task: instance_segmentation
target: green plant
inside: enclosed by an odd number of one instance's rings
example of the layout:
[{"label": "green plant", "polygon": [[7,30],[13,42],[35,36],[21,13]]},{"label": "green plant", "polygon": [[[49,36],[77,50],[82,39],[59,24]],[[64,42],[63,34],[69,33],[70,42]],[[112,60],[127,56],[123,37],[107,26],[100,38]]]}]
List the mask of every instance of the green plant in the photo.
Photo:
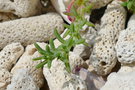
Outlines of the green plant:
[{"label": "green plant", "polygon": [[125,1],[121,4],[125,7],[127,7],[127,9],[134,13],[135,13],[135,0],[127,0]]},{"label": "green plant", "polygon": [[[56,37],[61,43],[61,45],[56,48],[52,39],[49,41],[49,45],[46,45],[46,46],[45,50],[40,47],[36,42],[35,45],[35,46],[40,54],[43,56],[32,59],[35,61],[40,60],[45,60],[36,66],[38,68],[42,67],[46,64],[47,64],[49,69],[51,66],[52,61],[56,58],[59,60],[63,61],[66,67],[66,70],[69,72],[71,72],[69,61],[69,53],[72,48],[73,47],[79,44],[89,45],[84,41],[86,40],[82,38],[80,34],[80,30],[83,29],[84,24],[85,25],[91,26],[95,26],[94,25],[85,19],[84,16],[85,13],[89,13],[87,12],[90,11],[91,8],[89,6],[85,6],[87,2],[86,1],[87,0],[77,0],[75,1],[75,5],[73,5],[71,11],[65,14],[73,16],[75,18],[73,22],[69,25],[66,24],[64,25],[67,30],[64,35],[65,36],[61,37],[56,28],[54,31],[54,34]],[[82,13],[78,12],[76,7],[82,6],[83,5],[84,5],[83,9],[79,9],[83,11],[80,12]],[[65,40],[63,39],[69,35],[70,37],[67,39]],[[84,4],[84,1],[86,2]],[[76,6],[77,5],[79,6]]]}]

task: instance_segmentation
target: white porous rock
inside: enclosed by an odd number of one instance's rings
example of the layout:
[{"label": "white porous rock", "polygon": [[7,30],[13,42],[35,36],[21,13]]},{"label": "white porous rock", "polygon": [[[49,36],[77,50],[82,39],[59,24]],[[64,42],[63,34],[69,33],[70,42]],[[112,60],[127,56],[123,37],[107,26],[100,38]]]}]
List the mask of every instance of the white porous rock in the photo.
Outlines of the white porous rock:
[{"label": "white porous rock", "polygon": [[0,12],[9,12],[14,14],[18,16],[19,17],[27,17],[35,15],[41,14],[43,6],[42,8],[42,6],[40,0],[13,0],[15,1],[7,0],[0,0]]},{"label": "white porous rock", "polygon": [[20,19],[6,22],[0,23],[0,34],[1,32],[0,39],[1,37],[0,42],[0,49],[7,45],[8,44],[12,42],[21,42],[22,44],[22,45],[26,46],[33,43],[37,41],[39,42],[46,41],[50,40],[50,38],[54,38],[55,37],[54,34],[54,29],[57,28],[59,33],[63,33],[62,32],[64,29],[63,25],[63,21],[61,17],[61,16],[57,15],[59,14],[53,13],[49,13],[47,14],[33,17],[25,18]]},{"label": "white porous rock", "polygon": [[33,78],[29,73],[27,69],[19,69],[13,76],[11,82],[12,83],[7,86],[7,90],[41,90],[39,88],[34,81]]},{"label": "white porous rock", "polygon": [[[33,61],[32,59],[39,57],[40,55],[37,50],[35,46],[34,45],[33,43],[32,45],[28,45],[26,48],[25,52],[24,53],[20,58],[16,64],[12,69],[11,72],[13,75],[20,69],[27,69],[29,73],[32,77],[35,82],[38,86],[39,87],[41,88],[44,83],[44,79],[42,69],[41,68],[39,69],[36,68],[36,64],[37,65],[42,61]],[[45,43],[36,43],[42,48],[43,48],[47,45]]]},{"label": "white porous rock", "polygon": [[101,20],[101,28],[99,32],[98,33],[99,36],[95,39],[97,39],[97,41],[94,46],[92,54],[90,57],[90,61],[94,68],[97,73],[101,75],[106,75],[110,73],[112,69],[115,65],[117,61],[116,53],[115,48],[116,43],[118,38],[119,32],[124,29],[125,25],[126,15],[126,11],[121,5],[121,1],[115,0],[117,1],[114,1],[110,4],[108,6]]},{"label": "white porous rock", "polygon": [[135,71],[127,73],[124,74],[122,73],[112,73],[108,76],[106,84],[100,89],[103,90],[135,90],[135,80],[134,75],[135,77]]},{"label": "white porous rock", "polygon": [[1,22],[12,20],[19,18],[18,17],[10,13],[0,13],[0,22]]},{"label": "white porous rock", "polygon": [[10,84],[11,78],[12,77],[11,73],[7,70],[3,68],[0,68],[0,90],[6,90],[7,85]]},{"label": "white porous rock", "polygon": [[90,46],[86,46],[82,44],[78,45],[75,46],[73,50],[74,53],[78,54],[81,58],[86,59],[88,59],[91,53],[93,45],[95,41],[95,37],[97,36],[97,33],[95,29],[91,27],[87,28],[87,29],[80,32],[80,33],[82,36]]},{"label": "white porous rock", "polygon": [[13,43],[11,44],[10,44],[4,47],[2,51],[0,53],[0,68],[3,68],[9,71],[10,71],[13,65],[16,64],[17,61],[19,57],[23,54],[24,50],[23,46],[19,43]]},{"label": "white porous rock", "polygon": [[77,75],[71,74],[69,74],[66,70],[64,63],[61,61],[56,59],[52,61],[52,64],[50,69],[48,69],[47,65],[44,66],[43,71],[45,77],[47,81],[48,85],[50,89],[51,90],[87,90],[87,87],[84,81],[80,79]]},{"label": "white porous rock", "polygon": [[132,15],[128,23],[128,26],[126,30],[121,31],[118,41],[116,45],[117,56],[120,63],[123,64],[134,64],[135,62],[135,42],[134,44],[135,40],[135,25],[134,27],[135,23],[135,14],[133,15]]}]

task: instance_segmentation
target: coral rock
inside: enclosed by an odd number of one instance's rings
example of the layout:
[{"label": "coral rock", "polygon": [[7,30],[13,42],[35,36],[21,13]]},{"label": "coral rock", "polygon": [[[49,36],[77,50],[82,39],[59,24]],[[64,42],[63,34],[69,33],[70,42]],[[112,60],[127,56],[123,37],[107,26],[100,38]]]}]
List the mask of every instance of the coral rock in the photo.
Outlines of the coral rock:
[{"label": "coral rock", "polygon": [[27,69],[19,69],[13,76],[11,82],[12,83],[7,86],[7,90],[39,90],[39,88],[34,81],[32,77],[29,73]]},{"label": "coral rock", "polygon": [[[28,45],[26,48],[26,50],[22,56],[21,56],[16,65],[12,68],[11,72],[13,75],[20,69],[27,69],[29,74],[30,74],[35,82],[38,86],[39,87],[41,88],[44,82],[44,80],[43,73],[41,67],[40,69],[36,69],[36,67],[34,67],[42,61],[32,61],[32,59],[40,56],[40,55],[34,45],[32,44],[33,45]],[[38,43],[42,48],[47,44],[44,43]]]},{"label": "coral rock", "polygon": [[7,22],[0,23],[0,34],[1,32],[0,39],[1,37],[0,44],[0,49],[4,47],[6,45],[12,42],[21,42],[22,44],[22,45],[26,46],[33,43],[37,41],[41,42],[42,41],[47,41],[51,38],[52,38],[56,37],[54,35],[54,29],[57,28],[58,30],[58,32],[62,32],[64,29],[63,25],[63,21],[61,17],[58,14],[54,13],[50,13],[43,15],[34,17],[26,18],[24,18],[20,19]]},{"label": "coral rock", "polygon": [[17,63],[16,62],[21,55],[23,54],[24,50],[23,46],[19,43],[14,43],[10,44],[5,47],[4,48],[0,53],[0,67],[1,67],[10,71],[13,65]]},{"label": "coral rock", "polygon": [[11,74],[8,70],[1,68],[0,69],[0,90],[6,90],[7,85],[10,84],[11,79],[12,75]]},{"label": "coral rock", "polygon": [[90,61],[94,68],[97,73],[101,75],[105,75],[109,74],[112,69],[115,65],[117,61],[116,53],[115,48],[116,43],[118,38],[119,32],[124,29],[125,25],[126,16],[126,12],[124,8],[121,5],[121,1],[115,0],[117,1],[114,1],[110,4],[108,6],[101,20],[101,29],[98,33],[99,36],[95,39],[97,39],[97,41],[94,46],[92,54],[90,57]]},{"label": "coral rock", "polygon": [[48,84],[48,87],[49,85],[50,90],[87,90],[87,88],[85,82],[78,77],[77,75],[71,74],[70,74],[66,71],[64,63],[62,61],[55,59],[54,61],[53,59],[52,65],[50,69],[49,70],[46,64],[44,67],[43,72]]},{"label": "coral rock", "polygon": [[123,74],[119,73],[113,73],[109,75],[106,83],[101,89],[102,90],[134,90],[135,88],[135,80],[134,75],[135,77],[135,72],[130,72],[128,73],[124,73],[126,74],[121,73]]},{"label": "coral rock", "polygon": [[118,41],[116,45],[117,56],[120,63],[123,64],[131,64],[135,63],[135,42],[134,44],[135,40],[135,26],[134,28],[135,22],[135,15],[133,15],[130,19],[128,23],[128,26],[126,30],[121,31]]}]

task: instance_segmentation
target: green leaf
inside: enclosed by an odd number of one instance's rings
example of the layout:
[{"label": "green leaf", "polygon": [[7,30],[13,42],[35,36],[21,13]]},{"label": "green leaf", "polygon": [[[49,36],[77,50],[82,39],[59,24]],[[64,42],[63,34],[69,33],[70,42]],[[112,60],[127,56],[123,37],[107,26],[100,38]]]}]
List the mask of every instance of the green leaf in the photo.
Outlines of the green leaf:
[{"label": "green leaf", "polygon": [[64,38],[68,36],[70,32],[70,30],[68,30],[64,33],[63,38]]},{"label": "green leaf", "polygon": [[34,58],[33,61],[36,61],[41,60],[45,58],[46,57],[42,56],[40,57]]},{"label": "green leaf", "polygon": [[54,31],[54,34],[58,40],[62,43],[66,42],[65,41],[60,35],[57,30],[56,28]]},{"label": "green leaf", "polygon": [[52,38],[51,40],[50,38],[49,43],[52,50],[55,50],[55,46]]},{"label": "green leaf", "polygon": [[43,55],[46,54],[46,51],[41,48],[37,43],[34,43],[34,44],[37,49],[39,53]]},{"label": "green leaf", "polygon": [[36,68],[40,68],[44,66],[46,63],[47,65],[47,61],[43,61],[45,62],[42,62],[36,66]]},{"label": "green leaf", "polygon": [[51,69],[52,60],[48,60],[48,65],[47,63],[49,69],[50,67]]}]

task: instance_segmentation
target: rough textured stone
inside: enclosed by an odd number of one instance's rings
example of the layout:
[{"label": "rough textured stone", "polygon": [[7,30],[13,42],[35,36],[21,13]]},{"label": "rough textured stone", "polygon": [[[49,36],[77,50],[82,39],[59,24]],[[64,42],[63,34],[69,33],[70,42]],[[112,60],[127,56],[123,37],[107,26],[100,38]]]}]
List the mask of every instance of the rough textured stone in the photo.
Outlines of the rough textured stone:
[{"label": "rough textured stone", "polygon": [[62,32],[64,29],[63,25],[63,21],[61,17],[58,14],[54,13],[50,13],[43,15],[34,17],[26,18],[24,18],[20,19],[7,22],[0,23],[0,34],[1,32],[0,39],[1,37],[0,42],[0,49],[7,45],[8,44],[12,42],[20,42],[25,46],[33,43],[37,41],[41,42],[42,41],[47,41],[51,38],[52,38],[56,37],[54,35],[54,29],[57,28],[58,30],[58,32]]},{"label": "rough textured stone", "polygon": [[121,5],[121,1],[116,0],[115,2],[115,0],[110,4],[109,4],[101,20],[101,29],[98,33],[97,41],[94,46],[92,54],[90,57],[90,61],[94,68],[97,73],[101,75],[107,75],[112,69],[115,65],[117,61],[115,47],[118,37],[120,31],[124,29],[125,25],[126,16],[126,12],[124,8]]},{"label": "rough textured stone", "polygon": [[0,12],[9,12],[14,14],[20,17],[27,17],[35,15],[41,14],[43,6],[42,8],[42,6],[40,0],[12,0],[14,1],[10,0],[0,0]]},{"label": "rough textured stone", "polygon": [[113,73],[109,75],[106,83],[101,89],[102,90],[134,90],[135,88],[135,80],[134,75],[135,77],[135,72],[130,72],[128,73],[124,73],[126,74],[120,73]]},{"label": "rough textured stone", "polygon": [[23,46],[19,43],[13,43],[11,44],[10,44],[5,47],[4,48],[0,53],[0,67],[1,67],[9,71],[10,71],[14,64],[16,64],[17,61],[19,57],[23,54],[24,50]]},{"label": "rough textured stone", "polygon": [[[29,74],[31,75],[34,81],[38,86],[39,87],[41,88],[44,82],[43,72],[41,71],[43,71],[42,68],[38,69],[35,67],[35,66],[41,62],[41,60],[37,61],[32,61],[32,59],[40,56],[40,55],[34,45],[32,44],[33,45],[28,45],[26,48],[25,52],[24,53],[20,58],[16,64],[12,69],[11,72],[13,75],[20,69],[27,69]],[[43,48],[44,48],[46,44],[44,43],[37,43]]]},{"label": "rough textured stone", "polygon": [[62,61],[55,59],[54,61],[53,59],[52,65],[50,69],[49,70],[46,64],[44,67],[43,72],[48,84],[48,87],[49,85],[50,90],[87,90],[87,88],[85,82],[78,77],[77,75],[71,74],[70,74],[66,71],[64,63]]},{"label": "rough textured stone", "polygon": [[12,77],[11,73],[7,70],[3,68],[0,68],[0,90],[6,90],[7,85],[10,84],[11,78]]},{"label": "rough textured stone", "polygon": [[135,23],[135,13],[130,19],[128,23],[128,26],[126,30],[121,31],[118,41],[116,45],[117,56],[120,63],[125,64],[131,64],[135,63],[135,42],[134,44],[135,40],[135,25],[134,27]]},{"label": "rough textured stone", "polygon": [[19,69],[13,76],[11,82],[12,83],[7,86],[7,90],[41,90],[39,88],[34,81],[33,78],[29,73],[27,69]]}]

